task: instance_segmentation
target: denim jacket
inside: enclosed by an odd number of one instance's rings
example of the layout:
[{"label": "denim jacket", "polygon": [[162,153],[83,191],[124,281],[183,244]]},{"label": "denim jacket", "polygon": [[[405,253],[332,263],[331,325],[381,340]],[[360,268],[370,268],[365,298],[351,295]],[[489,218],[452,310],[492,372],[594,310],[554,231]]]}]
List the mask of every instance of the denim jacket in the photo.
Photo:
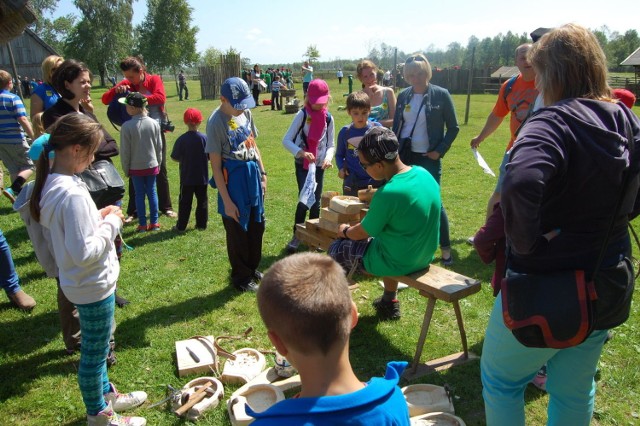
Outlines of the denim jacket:
[{"label": "denim jacket", "polygon": [[[426,119],[429,142],[429,146],[428,151],[437,151],[442,159],[451,146],[459,131],[458,124],[452,99],[448,91],[443,88],[433,84],[429,84],[423,102],[425,102],[423,109]],[[409,87],[402,91],[398,97],[392,129],[398,138],[400,138],[400,132],[404,123],[403,114],[404,109],[413,95],[413,88]]]}]

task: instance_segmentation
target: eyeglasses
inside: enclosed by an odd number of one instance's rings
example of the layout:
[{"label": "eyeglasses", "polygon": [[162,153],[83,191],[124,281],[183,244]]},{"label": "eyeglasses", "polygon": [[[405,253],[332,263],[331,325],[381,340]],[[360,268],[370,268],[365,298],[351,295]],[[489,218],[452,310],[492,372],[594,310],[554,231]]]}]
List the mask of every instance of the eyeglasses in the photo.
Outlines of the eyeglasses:
[{"label": "eyeglasses", "polygon": [[360,166],[364,169],[362,170],[367,170],[367,168],[372,166],[372,165],[376,163],[371,164],[363,163],[359,161]]},{"label": "eyeglasses", "polygon": [[418,62],[423,62],[427,60],[425,58],[421,56],[415,55],[416,56],[412,56],[406,59],[405,64],[407,64],[415,61]]}]

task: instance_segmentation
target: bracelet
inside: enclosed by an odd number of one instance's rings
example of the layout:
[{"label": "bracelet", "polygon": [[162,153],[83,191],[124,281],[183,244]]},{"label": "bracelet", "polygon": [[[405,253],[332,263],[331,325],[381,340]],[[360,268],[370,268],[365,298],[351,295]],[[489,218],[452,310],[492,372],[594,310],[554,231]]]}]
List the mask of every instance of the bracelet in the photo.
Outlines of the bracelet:
[{"label": "bracelet", "polygon": [[344,238],[349,239],[347,235],[347,233],[350,228],[350,226],[346,226],[346,227],[342,229],[344,230],[341,232],[343,232]]}]

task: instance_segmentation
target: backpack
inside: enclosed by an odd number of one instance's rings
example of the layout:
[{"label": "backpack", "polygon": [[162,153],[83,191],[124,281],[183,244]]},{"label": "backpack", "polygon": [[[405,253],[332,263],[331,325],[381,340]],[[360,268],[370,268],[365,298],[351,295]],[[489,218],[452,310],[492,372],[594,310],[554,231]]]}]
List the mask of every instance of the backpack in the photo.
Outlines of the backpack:
[{"label": "backpack", "polygon": [[[293,138],[294,144],[300,134],[303,142],[303,146],[306,150],[307,146],[307,141],[306,136],[302,130],[306,122],[307,116],[306,110],[304,108],[302,109],[303,113],[303,118],[302,123]],[[327,111],[326,121],[327,129],[332,119],[331,113]]]},{"label": "backpack", "polygon": [[122,93],[117,93],[109,104],[107,108],[107,116],[109,120],[116,130],[120,129],[116,126],[122,126],[123,123],[131,119],[131,116],[127,113],[125,105],[119,102],[119,99],[127,96],[128,92]]},{"label": "backpack", "polygon": [[505,103],[506,105],[507,103],[507,99],[508,95],[512,92],[515,82],[520,74],[517,74],[509,79],[507,82],[503,95],[503,99]]}]

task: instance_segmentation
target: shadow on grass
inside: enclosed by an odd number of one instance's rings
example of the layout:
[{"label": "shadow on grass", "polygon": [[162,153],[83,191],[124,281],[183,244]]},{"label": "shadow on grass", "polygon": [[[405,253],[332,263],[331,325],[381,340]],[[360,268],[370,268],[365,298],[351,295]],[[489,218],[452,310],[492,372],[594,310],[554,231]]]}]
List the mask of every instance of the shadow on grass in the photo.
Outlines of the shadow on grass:
[{"label": "shadow on grass", "polygon": [[148,329],[166,327],[185,320],[183,312],[188,312],[189,320],[214,312],[225,305],[230,300],[243,294],[229,285],[216,292],[208,295],[193,297],[182,301],[146,311],[137,316],[130,318],[118,323],[115,336],[118,347],[127,348],[137,348],[146,347],[150,344],[146,337]]},{"label": "shadow on grass", "polygon": [[[60,331],[58,312],[45,312],[47,313],[26,315],[16,320],[3,323],[0,329],[0,341],[2,344],[0,347],[0,353],[7,355],[21,355],[26,356],[31,353],[36,351],[53,339],[57,337]],[[8,302],[0,304],[0,310],[11,309],[17,309]],[[0,366],[0,371],[7,367],[3,362]],[[0,374],[0,377],[11,377],[8,375]],[[9,364],[9,368],[13,364]]]}]

